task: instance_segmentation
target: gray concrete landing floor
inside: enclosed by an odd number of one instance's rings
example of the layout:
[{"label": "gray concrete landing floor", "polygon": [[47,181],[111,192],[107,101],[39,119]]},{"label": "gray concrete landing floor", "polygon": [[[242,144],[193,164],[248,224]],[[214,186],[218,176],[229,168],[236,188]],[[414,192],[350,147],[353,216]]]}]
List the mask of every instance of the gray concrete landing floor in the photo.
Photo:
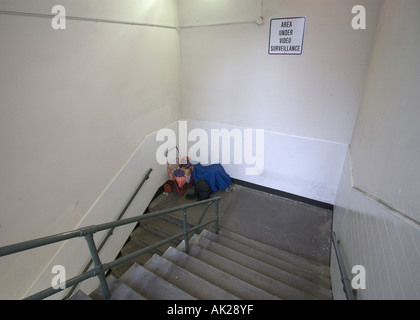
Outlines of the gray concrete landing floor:
[{"label": "gray concrete landing floor", "polygon": [[[234,184],[231,188],[231,192],[219,191],[211,195],[211,197],[221,196],[220,207],[219,205],[220,228],[229,230],[247,237],[273,246],[325,265],[329,265],[331,242],[332,211],[304,203]],[[194,202],[186,198],[186,194],[194,192],[194,185],[181,196],[175,192],[159,195],[149,206],[150,211],[156,211]],[[188,223],[194,223],[202,213],[203,207],[188,208]],[[214,218],[214,209],[210,208],[207,213],[208,219]],[[181,216],[182,212],[176,213]]]}]

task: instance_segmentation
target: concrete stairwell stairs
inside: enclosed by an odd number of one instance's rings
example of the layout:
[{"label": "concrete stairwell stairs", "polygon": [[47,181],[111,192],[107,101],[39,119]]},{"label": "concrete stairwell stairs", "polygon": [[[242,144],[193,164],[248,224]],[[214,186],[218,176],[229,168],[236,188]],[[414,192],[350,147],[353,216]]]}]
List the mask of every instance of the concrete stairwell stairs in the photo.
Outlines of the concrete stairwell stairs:
[{"label": "concrete stairwell stairs", "polygon": [[[258,300],[276,300],[280,299],[295,300],[332,299],[332,295],[329,272],[329,267],[248,238],[233,232],[221,229],[218,235],[206,229],[199,234],[194,234],[190,241],[190,251],[186,255],[184,240],[177,245],[167,246],[164,250],[162,255],[155,253],[143,264],[135,263],[118,278],[112,274],[107,278],[112,296],[109,300],[227,300],[237,300],[241,299]],[[98,288],[88,296],[79,290],[71,299],[87,299],[98,300],[103,299],[102,289]]]}]

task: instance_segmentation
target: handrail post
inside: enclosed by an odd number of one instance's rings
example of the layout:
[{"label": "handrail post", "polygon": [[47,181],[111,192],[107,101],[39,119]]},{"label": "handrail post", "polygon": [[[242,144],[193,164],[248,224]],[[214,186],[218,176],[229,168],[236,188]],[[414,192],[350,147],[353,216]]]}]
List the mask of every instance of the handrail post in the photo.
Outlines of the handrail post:
[{"label": "handrail post", "polygon": [[[154,169],[150,168],[133,194],[127,203],[118,217],[116,221],[118,221],[122,219],[125,213],[133,201],[144,184],[150,177],[150,173]],[[106,243],[113,233],[115,227],[110,229],[105,237],[102,241],[102,242],[97,249],[98,252],[101,252],[102,249]],[[65,300],[69,298],[72,294],[76,288],[75,284],[68,293],[64,299]],[[82,273],[85,273],[89,268],[92,263],[91,259],[85,267]]]},{"label": "handrail post", "polygon": [[196,225],[201,224],[202,221],[209,208],[212,204],[214,202],[208,202],[207,206],[206,206],[202,212],[202,213],[197,223],[198,224]]},{"label": "handrail post", "polygon": [[89,233],[84,236],[89,248],[89,250],[91,254],[92,260],[94,264],[94,268],[95,272],[99,279],[102,289],[105,298],[107,299],[111,297],[111,295],[106,279],[105,274],[103,270],[102,264],[100,260],[96,246],[93,238],[93,234]]},{"label": "handrail post", "polygon": [[219,203],[219,199],[216,199],[215,212],[215,233],[218,234],[219,232],[219,209],[218,211]]},{"label": "handrail post", "polygon": [[189,253],[189,241],[188,232],[187,217],[187,213],[185,208],[183,208],[183,230],[185,238],[185,252],[188,253]]},{"label": "handrail post", "polygon": [[[111,296],[110,290],[106,280],[105,273],[112,268],[138,256],[179,238],[184,236],[186,241],[185,245],[187,254],[189,251],[189,234],[194,232],[212,223],[216,224],[216,234],[219,228],[219,208],[218,208],[220,197],[200,201],[190,204],[185,204],[172,208],[163,210],[145,215],[140,215],[115,221],[85,227],[70,231],[31,240],[2,247],[0,247],[0,257],[36,248],[63,241],[76,238],[84,237],[87,243],[91,256],[91,260],[95,266],[89,271],[85,270],[79,275],[65,282],[65,289],[72,287],[71,290],[78,284],[90,278],[97,276],[101,284],[104,297],[108,300]],[[97,248],[94,239],[94,234],[101,231],[139,222],[147,219],[159,217],[172,212],[178,211],[183,210],[183,227],[184,231],[148,247],[125,256],[125,258],[120,258],[110,263],[103,264],[100,260],[99,255],[99,248]],[[216,207],[215,211],[216,218],[189,228],[187,221],[187,209],[193,207],[208,203],[212,204],[216,200]],[[43,299],[63,290],[50,287],[31,296],[24,299]],[[207,212],[207,207],[204,212]]]}]

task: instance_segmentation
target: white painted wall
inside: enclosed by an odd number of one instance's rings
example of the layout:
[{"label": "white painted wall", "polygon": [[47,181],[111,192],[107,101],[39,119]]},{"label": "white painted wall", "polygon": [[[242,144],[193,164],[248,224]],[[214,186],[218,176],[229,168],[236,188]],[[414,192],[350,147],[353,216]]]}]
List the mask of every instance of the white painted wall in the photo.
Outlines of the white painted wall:
[{"label": "white painted wall", "polygon": [[[385,1],[379,22],[374,47],[370,61],[362,100],[350,148],[347,155],[335,204],[333,226],[339,240],[341,252],[350,278],[354,276],[350,272],[353,265],[363,265],[366,270],[366,289],[358,290],[358,298],[363,299],[420,299],[420,219],[418,190],[420,186],[420,171],[418,167],[420,160],[420,150],[418,142],[420,135],[419,124],[420,116],[418,105],[419,97],[418,85],[420,78],[420,61],[418,55],[420,47],[419,26],[420,2],[405,0],[397,3],[393,1]],[[332,252],[331,270],[334,298],[343,299],[342,285],[334,252]]]},{"label": "white painted wall", "polygon": [[[160,165],[156,160],[156,151],[161,144],[156,137],[156,132],[148,135],[110,183],[83,218],[77,227],[81,227],[115,221],[135,191],[148,170],[152,169],[149,179],[145,183],[125,213],[123,219],[143,214],[159,187],[167,181],[167,169],[165,165]],[[53,275],[51,271],[53,266],[58,264],[65,266],[68,278],[79,275],[88,262],[90,256],[85,240],[81,238],[67,241],[61,244],[61,248],[46,266],[42,273],[37,277],[26,295],[30,295],[38,292],[49,286]],[[134,223],[129,225],[116,228],[100,253],[100,257],[103,264],[114,260],[136,224]],[[99,286],[99,280],[95,277],[80,284],[78,288],[87,294]],[[94,235],[97,246],[103,241],[108,230],[98,233]],[[176,122],[166,127],[178,134],[178,123]],[[51,297],[53,300],[64,296],[68,291],[64,291]],[[11,274],[22,271],[20,267]],[[29,258],[34,262],[34,257]]]},{"label": "white painted wall", "polygon": [[[177,30],[177,1],[130,1],[75,1],[60,1],[66,8],[66,15],[166,25],[172,28],[149,27],[125,24],[67,20],[67,30],[53,30],[50,18],[0,14],[0,97],[0,216],[0,246],[74,229],[83,224],[114,219],[131,194],[134,184],[138,183],[149,167],[155,167],[154,177],[145,199],[150,201],[150,189],[155,192],[164,177],[155,166],[154,149],[150,151],[143,142],[153,132],[179,119],[181,112],[179,78],[179,42]],[[0,298],[22,298],[42,272],[41,278],[50,273],[46,268],[60,249],[59,245],[1,259],[0,287],[9,289],[0,291]],[[55,1],[4,1],[0,2],[0,10],[42,14],[50,14]],[[107,192],[105,202],[112,205],[102,206],[100,199],[115,178],[119,187],[111,197]],[[124,178],[119,178],[125,165],[136,167]],[[41,290],[51,283],[34,283]],[[153,154],[153,158],[144,158],[144,152]],[[126,163],[130,161],[147,161],[140,164]],[[75,268],[83,269],[80,262]],[[134,208],[141,209],[143,202]],[[134,158],[135,151],[141,154]]]},{"label": "white painted wall", "polygon": [[261,16],[261,0],[213,0],[209,1],[203,0],[178,0],[178,17],[180,27],[191,27],[208,25],[227,24],[249,22],[254,22]]},{"label": "white painted wall", "polygon": [[[351,273],[353,265],[364,265],[366,272],[366,289],[357,290],[358,300],[420,300],[420,279],[419,275],[420,257],[420,227],[403,219],[389,208],[353,188],[352,179],[352,170],[350,152],[348,152],[346,158],[334,208],[333,219],[333,228],[340,243],[339,247],[350,281],[357,275]],[[345,299],[340,273],[335,253],[332,248],[331,255],[331,279],[334,299],[339,300]]]},{"label": "white painted wall", "polygon": [[[376,290],[363,293],[362,297],[388,297],[381,290],[397,287],[391,291],[391,297],[418,297],[417,269],[419,253],[417,224],[403,219],[401,213],[416,215],[417,199],[408,192],[417,188],[415,165],[419,158],[412,137],[416,137],[418,113],[413,103],[418,100],[418,93],[413,87],[418,81],[417,57],[411,51],[418,49],[417,23],[418,3],[406,0],[401,7],[387,0],[370,64],[369,57],[383,0],[339,1],[243,0],[239,11],[237,1],[179,0],[180,34],[174,28],[178,25],[176,1],[161,0],[155,1],[67,0],[60,3],[66,7],[68,15],[158,25],[168,28],[109,23],[68,20],[66,30],[52,30],[50,19],[0,14],[0,92],[2,99],[0,103],[0,246],[114,219],[143,175],[151,166],[154,170],[141,199],[137,199],[127,216],[143,212],[154,191],[166,180],[166,168],[157,164],[155,130],[168,126],[177,131],[179,118],[187,119],[189,128],[265,129],[264,172],[258,176],[245,176],[246,166],[226,165],[226,169],[232,177],[336,205],[334,223],[349,264],[364,263],[373,274],[368,283]],[[88,260],[84,240],[74,241],[0,259],[0,287],[12,289],[0,291],[0,298],[20,298],[50,285],[53,264],[71,265],[68,276],[77,275]],[[302,56],[271,56],[267,54],[270,18],[305,16],[307,20]],[[0,0],[0,10],[49,14],[56,1]],[[363,4],[367,12],[367,30],[351,29],[352,5]],[[354,161],[356,187],[385,201],[399,212],[381,206],[352,187],[350,161]],[[408,52],[399,52],[395,46],[385,50],[386,36],[398,37],[396,42],[415,39]],[[115,258],[118,246],[106,246],[102,257],[105,262]],[[361,98],[362,104],[351,148],[351,158],[347,152]],[[124,241],[131,229],[127,227],[114,236],[116,242]],[[380,176],[397,182],[398,190],[391,184],[377,183]],[[266,24],[240,23],[257,19],[261,13]],[[388,142],[402,156],[386,151]],[[97,284],[93,281],[86,284],[87,291]],[[79,253],[75,256],[66,255],[67,250]]]},{"label": "white painted wall", "polygon": [[420,78],[420,32],[420,22],[417,17],[420,13],[420,1],[405,0],[398,4],[391,1],[387,1],[383,11],[368,72],[366,85],[351,145],[351,154],[353,166],[354,186],[385,203],[402,214],[420,223],[420,199],[418,195],[420,176],[420,147],[419,143],[420,133],[420,110],[419,106],[420,96],[419,86]]},{"label": "white painted wall", "polygon": [[[1,10],[42,14],[52,14],[52,8],[56,5],[61,5],[65,7],[67,16],[71,17],[94,18],[118,21],[160,25],[171,27],[177,26],[178,22],[177,7],[177,0],[122,0],[118,1],[110,0],[62,0],[58,1],[54,0],[38,0],[34,1],[28,0],[0,0]],[[69,22],[69,27],[73,23]]]},{"label": "white painted wall", "polygon": [[[228,174],[233,178],[263,186],[287,192],[304,197],[327,203],[333,204],[341,174],[343,155],[348,147],[344,144],[328,142],[306,138],[297,137],[264,130],[263,143],[258,148],[255,128],[246,128],[225,124],[195,120],[187,120],[188,135],[190,133],[189,150],[189,155],[193,160],[204,161],[208,164],[213,163],[211,159],[213,146],[218,153],[220,162]],[[245,144],[252,144],[250,149],[254,158],[262,148],[263,170],[260,174],[250,174],[245,170],[255,168],[260,164],[255,160],[247,165],[245,155]],[[231,138],[229,145],[220,138],[215,140],[212,136],[212,129],[219,133],[225,129],[228,134],[234,134],[236,129],[242,138],[242,143]],[[208,148],[202,147],[200,140],[193,137],[196,129],[204,130],[208,138]],[[239,147],[242,151],[241,161],[235,164],[235,147]],[[244,133],[246,129],[253,129],[252,139],[247,139]],[[229,151],[231,158],[224,162],[224,151],[225,146]],[[207,150],[209,156],[206,160],[201,152]],[[196,152],[197,147],[201,147],[200,152]]]},{"label": "white painted wall", "polygon": [[[314,2],[310,0],[263,0],[262,13],[266,24],[259,26],[255,23],[182,28],[184,21],[180,19],[181,71],[183,114],[184,119],[194,119],[262,129],[283,134],[348,144],[351,138],[363,87],[364,80],[381,1],[345,1],[323,0]],[[270,18],[297,17],[307,17],[302,56],[281,56],[268,54]],[[197,1],[186,1],[189,7],[180,5],[179,16],[184,17],[188,8],[188,20],[201,19],[203,11],[215,11],[215,6],[234,22],[240,20],[237,15],[242,11],[232,9],[229,1]],[[368,13],[367,30],[354,30],[351,25],[353,15],[351,11],[355,4],[364,4]],[[254,10],[247,0],[244,21]],[[216,18],[204,23],[217,23]]]},{"label": "white painted wall", "polygon": [[[231,6],[235,1],[214,2],[181,0],[179,5],[183,117],[195,126],[202,126],[206,131],[215,126],[262,129],[266,132],[265,169],[260,176],[244,176],[245,166],[232,166],[227,168],[235,178],[325,202],[334,203],[345,155],[346,146],[350,141],[360,101],[373,38],[381,5],[381,1],[307,1],[268,0],[260,1],[247,1],[242,4],[236,3],[237,11]],[[270,18],[307,17],[302,56],[281,56],[268,54]],[[354,30],[351,24],[353,17],[352,6],[363,3],[368,13],[367,30]],[[260,26],[256,23],[236,23],[256,20],[261,13],[266,23]],[[223,19],[218,19],[214,12],[223,12]]]}]

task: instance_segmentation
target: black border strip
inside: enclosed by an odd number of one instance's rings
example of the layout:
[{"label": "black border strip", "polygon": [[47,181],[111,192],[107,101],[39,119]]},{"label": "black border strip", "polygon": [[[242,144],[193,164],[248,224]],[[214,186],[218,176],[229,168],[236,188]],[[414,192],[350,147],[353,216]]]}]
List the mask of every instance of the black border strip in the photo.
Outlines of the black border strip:
[{"label": "black border strip", "polygon": [[271,194],[279,196],[290,199],[296,201],[304,203],[332,211],[334,206],[331,204],[319,201],[304,197],[289,193],[279,190],[270,188],[255,184],[245,181],[233,178],[231,178],[232,182],[239,185],[260,191]]}]

